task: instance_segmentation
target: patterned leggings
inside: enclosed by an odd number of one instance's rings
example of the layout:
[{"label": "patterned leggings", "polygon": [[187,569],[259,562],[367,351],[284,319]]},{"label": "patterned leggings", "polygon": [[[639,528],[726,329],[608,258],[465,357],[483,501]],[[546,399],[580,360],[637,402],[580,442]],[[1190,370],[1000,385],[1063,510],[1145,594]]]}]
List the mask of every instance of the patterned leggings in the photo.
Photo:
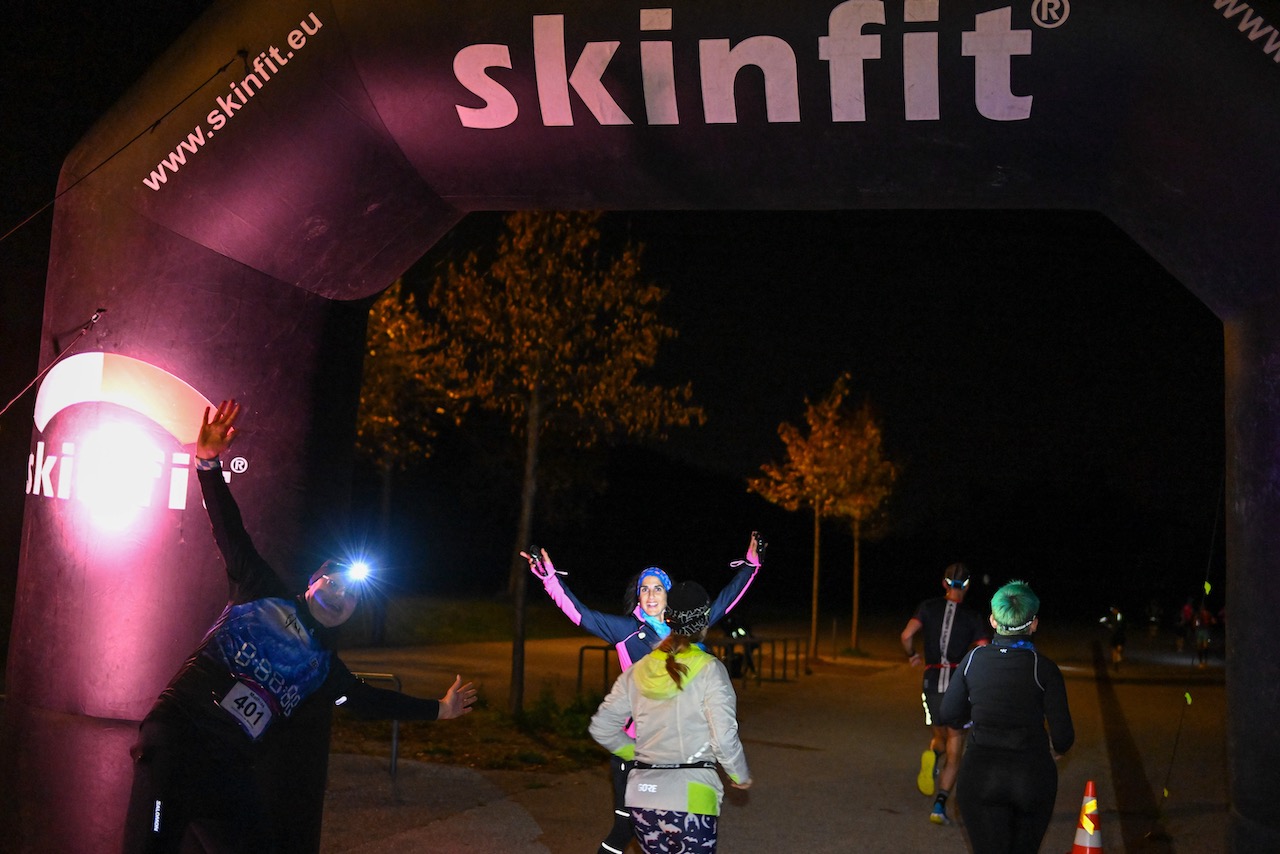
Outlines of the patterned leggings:
[{"label": "patterned leggings", "polygon": [[718,822],[717,816],[665,810],[654,810],[630,808],[636,838],[645,854],[712,854],[716,851]]}]

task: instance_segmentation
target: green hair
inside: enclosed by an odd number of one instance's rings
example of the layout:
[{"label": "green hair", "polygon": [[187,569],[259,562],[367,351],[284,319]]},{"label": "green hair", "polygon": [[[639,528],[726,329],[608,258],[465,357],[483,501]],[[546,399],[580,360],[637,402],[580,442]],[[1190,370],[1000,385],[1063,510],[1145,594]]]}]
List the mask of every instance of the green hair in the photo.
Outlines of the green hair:
[{"label": "green hair", "polygon": [[1029,630],[1030,624],[1037,615],[1040,605],[1040,601],[1027,582],[1015,580],[1003,585],[993,596],[991,602],[992,614],[997,624],[998,633],[1004,635],[1026,634]]}]

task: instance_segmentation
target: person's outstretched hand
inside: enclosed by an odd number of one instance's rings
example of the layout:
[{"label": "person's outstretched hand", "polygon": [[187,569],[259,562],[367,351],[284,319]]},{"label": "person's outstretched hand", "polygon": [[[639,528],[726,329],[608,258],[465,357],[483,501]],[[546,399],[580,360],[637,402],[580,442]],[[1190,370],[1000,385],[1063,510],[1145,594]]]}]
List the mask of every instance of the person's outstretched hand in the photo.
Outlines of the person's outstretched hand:
[{"label": "person's outstretched hand", "polygon": [[762,564],[767,544],[762,535],[758,532],[752,532],[751,538],[746,555],[746,562],[754,566],[759,566]]},{"label": "person's outstretched hand", "polygon": [[543,579],[547,578],[556,573],[556,571],[545,548],[540,550],[540,554],[533,554],[524,551],[520,552],[521,556],[528,560],[531,571],[538,577]]},{"label": "person's outstretched hand", "polygon": [[457,718],[472,711],[472,706],[476,699],[476,690],[473,683],[462,684],[460,675],[458,675],[444,697],[439,700],[439,710],[438,719],[443,720]]},{"label": "person's outstretched hand", "polygon": [[206,407],[196,444],[196,458],[209,460],[219,457],[231,444],[238,433],[234,425],[241,412],[241,406],[234,400],[223,400],[210,420],[210,409]]}]

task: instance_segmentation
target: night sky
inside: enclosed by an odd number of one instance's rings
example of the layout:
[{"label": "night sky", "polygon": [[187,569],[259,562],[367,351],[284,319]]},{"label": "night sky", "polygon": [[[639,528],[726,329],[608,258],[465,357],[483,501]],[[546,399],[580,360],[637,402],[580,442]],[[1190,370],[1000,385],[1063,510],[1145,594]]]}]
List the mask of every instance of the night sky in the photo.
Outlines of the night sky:
[{"label": "night sky", "polygon": [[[644,274],[670,289],[663,316],[681,332],[662,357],[666,376],[691,380],[709,419],[705,428],[677,433],[667,445],[621,451],[600,461],[610,489],[545,529],[545,545],[579,573],[574,586],[605,593],[645,562],[663,560],[685,575],[738,555],[752,526],[770,530],[774,571],[754,600],[807,603],[811,526],[745,494],[744,479],[781,454],[778,422],[801,420],[805,397],[820,398],[844,370],[881,415],[888,451],[903,472],[887,540],[866,547],[864,570],[869,609],[899,610],[934,592],[942,566],[961,558],[998,582],[1021,575],[1087,609],[1119,596],[1137,607],[1157,592],[1171,609],[1210,576],[1221,585],[1222,329],[1209,310],[1105,218],[1091,212],[865,211],[813,212],[610,213],[604,228],[645,243]],[[208,3],[132,3],[85,9],[78,4],[23,4],[9,13],[1,141],[7,183],[0,231],[6,232],[51,199],[61,161],[81,136]],[[445,562],[494,566],[500,578],[515,529],[508,507],[476,493],[467,442],[455,440],[417,483],[406,484],[399,523],[413,532],[400,560],[442,574]],[[0,244],[4,274],[1,397],[6,403],[34,376],[52,212],[46,210]],[[0,422],[0,619],[11,608],[34,394],[30,391]],[[834,525],[824,530],[824,569],[837,612],[847,600],[848,535]],[[466,221],[449,247],[492,233],[496,215]],[[409,275],[426,276],[438,248]]]},{"label": "night sky", "polygon": [[[737,544],[744,523],[785,530],[773,554],[792,574],[779,598],[807,600],[812,523],[780,514],[756,498],[742,499],[743,479],[783,453],[775,430],[781,421],[801,422],[805,398],[823,397],[842,370],[853,374],[855,400],[869,399],[883,422],[887,451],[902,472],[886,541],[866,547],[863,584],[869,607],[902,608],[903,585],[928,594],[941,567],[962,559],[997,583],[1021,575],[1092,609],[1113,598],[1139,611],[1157,594],[1172,608],[1210,579],[1219,586],[1222,578],[1220,495],[1223,462],[1222,329],[1208,309],[1104,217],[1090,212],[877,211],[873,212],[657,212],[608,214],[604,228],[643,242],[646,275],[670,288],[663,314],[681,333],[664,353],[666,371],[691,381],[709,422],[620,464],[626,476],[611,478],[610,517],[565,546],[586,559],[602,551],[625,566],[638,550],[656,560],[703,567]],[[849,534],[838,522],[824,528],[824,567],[834,602],[848,601]],[[671,472],[649,454],[687,466]]]}]

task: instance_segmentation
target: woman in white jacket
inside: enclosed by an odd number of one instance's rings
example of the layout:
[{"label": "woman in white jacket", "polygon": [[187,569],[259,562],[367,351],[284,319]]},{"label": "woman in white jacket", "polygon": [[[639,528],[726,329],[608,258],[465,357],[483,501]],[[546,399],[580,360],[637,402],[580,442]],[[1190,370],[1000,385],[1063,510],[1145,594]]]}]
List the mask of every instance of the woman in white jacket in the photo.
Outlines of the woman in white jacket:
[{"label": "woman in white jacket", "polygon": [[[646,854],[679,851],[715,852],[723,785],[715,766],[719,764],[735,788],[748,789],[752,781],[738,734],[736,697],[725,665],[697,645],[704,639],[709,621],[710,602],[706,591],[696,583],[682,582],[669,591],[665,618],[672,631],[661,645],[622,674],[590,722],[591,737],[620,758],[636,761],[628,779],[625,803],[632,816],[636,836]],[[635,738],[628,736],[623,727],[629,718],[635,721]]]}]

